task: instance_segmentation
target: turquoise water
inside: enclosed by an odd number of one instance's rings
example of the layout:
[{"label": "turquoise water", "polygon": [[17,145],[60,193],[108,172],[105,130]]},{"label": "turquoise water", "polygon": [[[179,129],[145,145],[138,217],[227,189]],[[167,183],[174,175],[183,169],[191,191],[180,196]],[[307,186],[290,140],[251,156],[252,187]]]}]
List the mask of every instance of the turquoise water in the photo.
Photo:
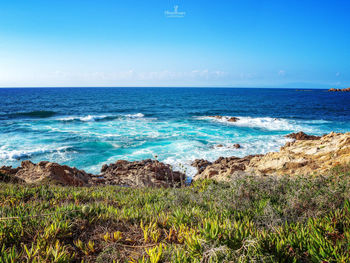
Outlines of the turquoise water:
[{"label": "turquoise water", "polygon": [[[350,93],[329,93],[323,90],[302,91],[275,89],[220,89],[168,88],[164,89],[156,88],[105,88],[65,89],[0,89],[0,165],[18,166],[22,160],[30,159],[35,162],[47,160],[78,167],[89,172],[98,173],[103,164],[114,162],[119,159],[138,160],[157,157],[160,161],[171,164],[176,170],[183,170],[191,177],[196,171],[190,164],[196,157],[213,161],[222,156],[242,156],[276,151],[288,140],[283,136],[292,132],[302,131],[313,134],[323,134],[331,131],[342,132],[350,131]],[[207,117],[211,115],[235,116],[240,118],[239,122],[232,123]],[[231,146],[237,142],[243,147],[237,150]],[[220,143],[224,147],[216,147]]]}]

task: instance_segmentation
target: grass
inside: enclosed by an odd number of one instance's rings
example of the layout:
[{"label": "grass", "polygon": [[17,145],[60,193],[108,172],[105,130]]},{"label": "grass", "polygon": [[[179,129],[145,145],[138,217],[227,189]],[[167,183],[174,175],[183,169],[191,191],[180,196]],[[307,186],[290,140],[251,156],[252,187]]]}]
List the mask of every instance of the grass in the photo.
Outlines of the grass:
[{"label": "grass", "polygon": [[84,188],[38,185],[32,186],[0,182],[0,262],[191,262],[350,262],[350,167],[339,167],[329,174],[305,177],[236,177],[226,184],[208,180],[198,181],[188,187],[177,189],[156,189],[148,188],[138,189],[113,186]]}]

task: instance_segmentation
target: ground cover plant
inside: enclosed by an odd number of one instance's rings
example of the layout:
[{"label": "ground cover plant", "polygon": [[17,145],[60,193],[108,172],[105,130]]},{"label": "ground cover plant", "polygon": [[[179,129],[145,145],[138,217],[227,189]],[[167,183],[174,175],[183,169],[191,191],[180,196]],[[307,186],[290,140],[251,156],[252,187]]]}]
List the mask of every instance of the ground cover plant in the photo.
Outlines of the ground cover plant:
[{"label": "ground cover plant", "polygon": [[311,176],[259,177],[248,176],[232,178],[230,182],[217,182],[209,180],[196,181],[190,186],[182,188],[142,188],[138,189],[115,186],[97,187],[67,187],[48,185],[23,185],[6,180],[0,183],[0,262],[198,262],[350,262],[350,167],[338,167],[328,174]]}]

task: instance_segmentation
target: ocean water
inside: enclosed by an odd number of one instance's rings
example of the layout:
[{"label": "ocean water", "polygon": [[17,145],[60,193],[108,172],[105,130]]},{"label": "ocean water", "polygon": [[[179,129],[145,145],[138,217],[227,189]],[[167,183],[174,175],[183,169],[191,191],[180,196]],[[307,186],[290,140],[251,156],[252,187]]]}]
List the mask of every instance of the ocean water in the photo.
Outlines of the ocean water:
[{"label": "ocean water", "polygon": [[[333,131],[338,132],[350,132],[350,93],[330,93],[324,90],[209,88],[44,88],[32,89],[0,89],[0,165],[18,166],[22,160],[30,159],[34,162],[46,160],[77,167],[93,173],[98,173],[103,164],[114,162],[119,159],[132,160],[140,160],[148,158],[156,158],[191,176],[197,171],[189,165],[194,159],[201,158],[213,161],[222,156],[243,156],[251,154],[261,154],[278,150],[287,140],[284,135],[294,132],[303,131],[307,133],[319,135]],[[218,115],[240,117],[239,121],[232,123],[207,116]],[[237,150],[231,146],[237,142],[243,147]]]}]

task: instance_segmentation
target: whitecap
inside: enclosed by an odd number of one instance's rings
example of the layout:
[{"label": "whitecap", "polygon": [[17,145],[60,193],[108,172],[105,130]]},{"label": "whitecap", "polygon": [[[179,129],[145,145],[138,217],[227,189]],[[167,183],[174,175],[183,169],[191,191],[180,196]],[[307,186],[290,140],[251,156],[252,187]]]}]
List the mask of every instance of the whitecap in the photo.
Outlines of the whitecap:
[{"label": "whitecap", "polygon": [[195,117],[196,119],[203,120],[209,120],[222,123],[229,125],[240,127],[244,127],[264,129],[274,131],[297,131],[302,130],[308,132],[312,132],[312,129],[310,127],[306,127],[294,120],[290,120],[281,118],[261,117],[243,117],[237,116],[238,120],[234,122],[230,122],[229,120],[232,116],[224,116],[220,119],[218,118],[206,116],[202,116],[200,117]]},{"label": "whitecap", "polygon": [[125,116],[129,118],[143,118],[145,115],[141,113],[137,113],[135,114],[126,114]]},{"label": "whitecap", "polygon": [[86,116],[70,116],[62,118],[58,118],[57,120],[62,121],[78,121],[89,122],[104,119],[108,117],[107,115],[88,115]]},{"label": "whitecap", "polygon": [[62,153],[70,149],[72,147],[66,146],[62,147],[59,147],[55,149],[46,148],[40,147],[33,149],[12,150],[6,150],[3,146],[0,152],[0,159],[9,161],[13,161],[23,159],[30,158],[33,156],[50,153]]}]

